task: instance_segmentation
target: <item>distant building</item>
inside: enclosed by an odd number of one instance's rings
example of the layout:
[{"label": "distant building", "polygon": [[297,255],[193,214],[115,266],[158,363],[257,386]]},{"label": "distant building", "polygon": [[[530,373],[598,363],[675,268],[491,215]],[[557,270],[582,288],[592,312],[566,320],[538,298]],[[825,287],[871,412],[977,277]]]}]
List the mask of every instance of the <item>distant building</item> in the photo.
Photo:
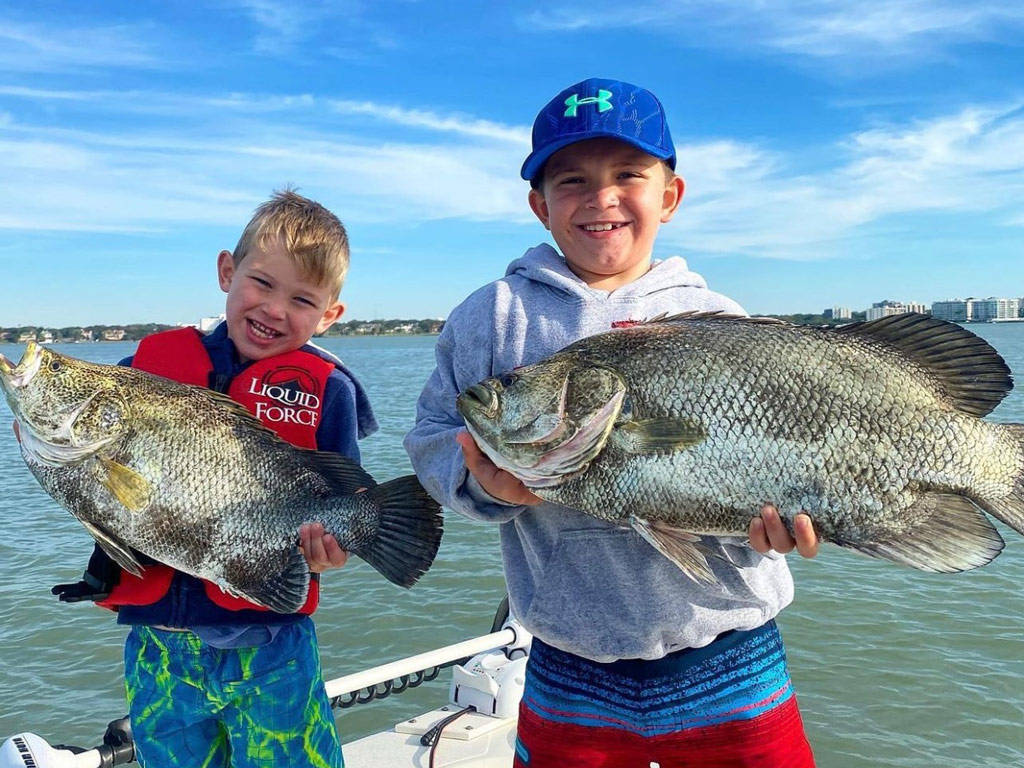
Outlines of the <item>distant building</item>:
[{"label": "distant building", "polygon": [[112,329],[109,329],[103,332],[103,338],[107,341],[120,341],[124,339],[125,334],[125,330],[121,328],[116,328]]},{"label": "distant building", "polygon": [[1015,298],[1011,299],[992,297],[974,301],[973,320],[980,322],[988,322],[1018,318],[1020,309],[1020,300]]},{"label": "distant building", "polygon": [[838,320],[845,319],[852,319],[852,313],[849,308],[835,306],[835,307],[824,309],[822,314],[827,319],[834,319]]},{"label": "distant building", "polygon": [[27,331],[20,334],[18,338],[18,343],[22,344],[30,342],[35,342],[37,337],[35,331]]},{"label": "distant building", "polygon": [[910,302],[906,303],[897,301],[887,300],[874,303],[871,308],[866,310],[866,320],[876,320],[884,317],[901,314],[909,312],[916,312],[924,314],[928,314],[928,309],[923,303],[917,302]]},{"label": "distant building", "polygon": [[212,330],[225,320],[225,314],[221,314],[217,316],[205,317],[201,318],[197,327],[201,332],[206,333]]},{"label": "distant building", "polygon": [[971,322],[974,318],[973,314],[974,302],[974,298],[962,299],[958,299],[938,301],[932,303],[932,316],[947,321],[960,323]]},{"label": "distant building", "polygon": [[83,341],[92,341],[94,337],[92,330],[86,329],[81,329],[80,334],[80,339]]}]

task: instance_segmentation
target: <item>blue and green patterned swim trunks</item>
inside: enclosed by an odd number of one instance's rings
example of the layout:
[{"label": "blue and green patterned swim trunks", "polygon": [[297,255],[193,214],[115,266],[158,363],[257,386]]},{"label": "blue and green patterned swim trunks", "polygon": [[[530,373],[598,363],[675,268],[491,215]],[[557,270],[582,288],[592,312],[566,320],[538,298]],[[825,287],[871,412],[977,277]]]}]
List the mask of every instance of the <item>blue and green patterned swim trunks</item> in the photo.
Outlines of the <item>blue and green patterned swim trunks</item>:
[{"label": "blue and green patterned swim trunks", "polygon": [[262,647],[219,649],[206,644],[191,632],[170,632],[143,626],[134,626],[125,645],[125,680],[138,762],[145,768],[307,768],[343,768],[344,763],[335,722],[324,687],[315,632],[311,619],[283,626],[273,641]]}]

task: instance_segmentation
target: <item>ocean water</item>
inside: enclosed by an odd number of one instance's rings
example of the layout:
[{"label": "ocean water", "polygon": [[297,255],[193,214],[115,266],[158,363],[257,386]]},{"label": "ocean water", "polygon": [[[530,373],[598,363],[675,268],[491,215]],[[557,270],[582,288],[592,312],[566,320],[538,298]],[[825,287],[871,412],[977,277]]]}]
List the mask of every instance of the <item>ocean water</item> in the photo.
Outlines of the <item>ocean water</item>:
[{"label": "ocean water", "polygon": [[[821,768],[995,768],[1024,764],[1024,539],[1000,525],[1008,544],[1001,557],[985,568],[958,575],[926,574],[863,558],[828,545],[814,561],[790,557],[797,585],[797,599],[780,617],[792,673],[811,742]],[[52,743],[97,744],[107,722],[126,712],[121,679],[121,655],[125,632],[108,613],[89,604],[60,605],[48,591],[52,584],[79,579],[93,544],[81,526],[47,497],[24,467],[10,431],[11,413],[0,406],[0,737],[30,729]],[[336,677],[488,632],[496,606],[504,593],[495,527],[447,515],[446,534],[435,566],[412,591],[398,590],[358,560],[325,577],[325,597],[316,617],[326,677]],[[369,391],[383,429],[362,444],[366,467],[380,481],[411,471],[400,441],[413,422],[415,398],[433,366],[433,337],[364,337],[325,341],[360,377]],[[396,697],[339,712],[338,725],[346,742],[441,705],[447,699],[448,672],[434,681]],[[1024,324],[972,326],[1003,354],[1020,379],[1024,378]],[[131,344],[97,344],[68,346],[69,354],[112,363],[132,352]],[[990,418],[1024,423],[1024,385],[1005,400]],[[22,350],[0,345],[0,352],[16,359]]]}]

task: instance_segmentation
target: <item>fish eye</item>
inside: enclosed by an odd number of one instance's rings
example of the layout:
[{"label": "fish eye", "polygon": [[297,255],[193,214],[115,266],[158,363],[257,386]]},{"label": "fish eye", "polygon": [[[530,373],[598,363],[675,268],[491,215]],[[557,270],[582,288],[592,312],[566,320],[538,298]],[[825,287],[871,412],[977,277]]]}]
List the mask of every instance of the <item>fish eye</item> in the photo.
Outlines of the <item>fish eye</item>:
[{"label": "fish eye", "polygon": [[514,374],[510,373],[506,373],[499,377],[498,380],[502,387],[507,388],[514,384],[518,377]]},{"label": "fish eye", "polygon": [[49,370],[56,373],[62,370],[63,366],[61,362],[57,360],[53,360],[49,365]]}]

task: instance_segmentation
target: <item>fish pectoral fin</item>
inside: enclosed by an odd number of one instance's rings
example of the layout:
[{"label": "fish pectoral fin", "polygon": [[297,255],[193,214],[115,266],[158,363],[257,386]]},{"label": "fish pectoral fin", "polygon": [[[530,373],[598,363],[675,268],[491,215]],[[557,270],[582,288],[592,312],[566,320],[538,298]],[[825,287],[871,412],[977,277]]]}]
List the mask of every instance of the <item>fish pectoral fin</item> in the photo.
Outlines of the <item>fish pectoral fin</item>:
[{"label": "fish pectoral fin", "polygon": [[142,575],[142,567],[135,556],[127,546],[116,540],[100,527],[79,518],[79,521],[93,537],[104,552],[124,570],[138,577]]},{"label": "fish pectoral fin", "polygon": [[652,418],[625,422],[615,429],[614,436],[620,448],[629,453],[636,454],[661,454],[670,453],[691,448],[703,442],[708,435],[700,422],[690,419],[664,418]]},{"label": "fish pectoral fin", "polygon": [[708,564],[706,551],[697,535],[659,521],[650,521],[634,516],[630,518],[630,524],[643,538],[674,563],[689,577],[698,582],[710,584],[718,583]]},{"label": "fish pectoral fin", "polygon": [[948,573],[970,570],[987,564],[1000,554],[1004,546],[1002,537],[984,513],[969,498],[951,494],[929,493],[924,495],[904,513],[904,518],[916,521],[910,530],[904,530],[882,537],[875,535],[867,542],[832,539],[837,545],[855,550],[869,556],[888,560],[924,571]]},{"label": "fish pectoral fin", "polygon": [[132,512],[137,512],[145,508],[150,502],[152,490],[148,481],[132,469],[105,457],[100,457],[100,462],[102,466],[101,481],[105,488],[127,509]]}]

